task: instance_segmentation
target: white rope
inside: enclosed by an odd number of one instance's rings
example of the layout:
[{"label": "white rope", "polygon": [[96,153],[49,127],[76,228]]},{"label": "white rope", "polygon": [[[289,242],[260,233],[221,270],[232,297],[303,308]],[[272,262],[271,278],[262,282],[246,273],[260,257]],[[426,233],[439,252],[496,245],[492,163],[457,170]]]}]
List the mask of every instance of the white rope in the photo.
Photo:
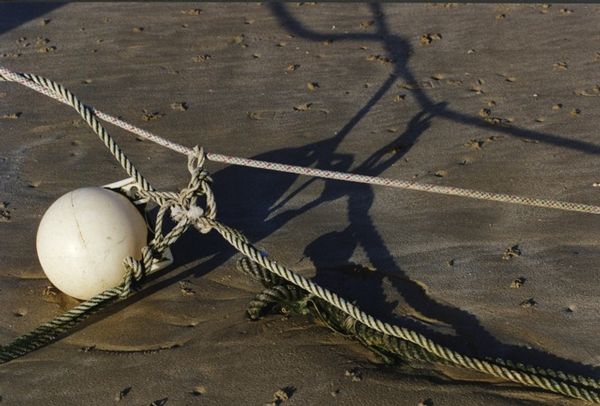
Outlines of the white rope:
[{"label": "white rope", "polygon": [[[287,173],[366,184],[378,185],[402,189],[457,196],[475,199],[501,202],[592,214],[600,214],[600,206],[591,205],[554,200],[525,197],[513,195],[480,191],[455,187],[443,186],[411,181],[401,180],[304,167],[211,153],[207,153],[206,158],[210,161]],[[150,141],[184,155],[189,155],[193,153],[192,149],[171,141],[98,110],[90,107],[97,117]],[[0,80],[14,81],[66,104],[71,104],[62,95],[39,85],[20,74],[0,66]]]}]

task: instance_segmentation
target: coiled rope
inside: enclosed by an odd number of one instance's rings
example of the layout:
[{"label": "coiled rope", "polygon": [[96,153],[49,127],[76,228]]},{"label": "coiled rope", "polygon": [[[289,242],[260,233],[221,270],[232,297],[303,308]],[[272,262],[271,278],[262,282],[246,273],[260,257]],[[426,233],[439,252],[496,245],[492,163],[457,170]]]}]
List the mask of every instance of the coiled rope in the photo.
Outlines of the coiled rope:
[{"label": "coiled rope", "polygon": [[[0,67],[0,78],[17,82],[70,105],[82,116],[111,152],[125,170],[139,185],[139,196],[148,198],[159,205],[153,240],[142,250],[142,259],[138,261],[131,257],[124,260],[126,274],[121,285],[107,290],[7,345],[0,348],[0,363],[4,363],[50,343],[80,322],[106,305],[123,299],[134,293],[134,288],[143,281],[144,276],[152,273],[152,265],[160,260],[167,247],[174,243],[191,225],[204,234],[213,229],[241,253],[272,275],[269,280],[275,281],[279,278],[343,313],[352,320],[387,337],[394,337],[409,343],[416,358],[419,353],[430,360],[447,363],[508,380],[591,402],[600,403],[600,379],[500,359],[483,359],[462,353],[440,344],[420,333],[409,328],[384,322],[368,314],[339,296],[271,259],[250,243],[244,235],[216,220],[216,203],[210,187],[210,178],[204,167],[205,158],[217,161],[343,180],[384,185],[468,197],[590,213],[600,214],[600,207],[549,200],[536,199],[415,183],[311,169],[204,153],[197,147],[190,149],[166,140],[111,117],[83,104],[69,91],[57,83],[33,74],[15,73]],[[101,117],[148,139],[187,155],[191,181],[180,193],[155,191],[129,160],[95,117]],[[163,234],[163,218],[168,212],[177,224],[169,231]],[[204,198],[205,209],[197,206],[199,196]],[[301,294],[297,290],[289,293],[289,300]],[[271,292],[271,299],[277,296],[277,289]]]}]

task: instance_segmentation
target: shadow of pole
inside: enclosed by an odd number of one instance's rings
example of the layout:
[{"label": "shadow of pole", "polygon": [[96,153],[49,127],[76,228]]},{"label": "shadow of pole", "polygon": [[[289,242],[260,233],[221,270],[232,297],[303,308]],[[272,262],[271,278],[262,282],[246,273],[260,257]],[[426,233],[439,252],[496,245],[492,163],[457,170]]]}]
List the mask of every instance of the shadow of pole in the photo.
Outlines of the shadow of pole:
[{"label": "shadow of pole", "polygon": [[[414,84],[418,83],[412,72],[407,65],[409,54],[411,50],[409,43],[400,36],[391,34],[385,22],[385,17],[382,7],[379,3],[371,3],[370,7],[375,19],[376,33],[355,33],[339,34],[321,33],[308,29],[290,13],[285,3],[269,3],[272,12],[277,18],[280,24],[289,32],[301,38],[311,41],[323,41],[327,40],[342,41],[369,41],[382,43],[389,57],[394,62],[394,69],[392,75],[396,75],[409,83]],[[513,126],[505,126],[493,125],[476,116],[472,116],[447,108],[432,111],[435,104],[422,89],[417,87],[409,90],[423,111],[428,111],[438,117],[500,133],[519,138],[535,140],[552,145],[571,149],[586,153],[600,154],[600,145],[588,142],[566,138],[562,136],[555,135]]]},{"label": "shadow of pole", "polygon": [[39,17],[51,11],[64,5],[64,3],[43,3],[39,2],[31,3],[6,3],[0,4],[0,35],[13,29],[29,21]]},{"label": "shadow of pole", "polygon": [[[598,376],[600,371],[596,368],[578,363],[537,350],[501,343],[483,328],[475,316],[458,308],[440,303],[429,297],[423,288],[398,267],[368,213],[375,197],[370,185],[359,185],[325,181],[325,189],[318,198],[299,209],[282,213],[275,217],[289,218],[309,210],[324,202],[344,197],[348,200],[347,212],[348,225],[343,231],[327,233],[318,238],[307,246],[305,252],[317,269],[316,281],[344,295],[340,290],[346,288],[361,307],[374,314],[389,313],[396,304],[385,302],[382,281],[388,277],[393,286],[410,306],[427,317],[442,321],[453,328],[456,335],[446,335],[430,331],[425,332],[443,343],[481,357],[507,357],[547,367],[562,368],[576,372]],[[376,152],[353,170],[364,175],[377,176],[408,151],[410,147],[429,126],[429,122],[436,117],[451,119],[461,123],[483,127],[518,137],[531,139],[588,153],[599,153],[600,147],[593,144],[514,127],[493,127],[478,118],[448,109],[446,102],[436,104],[419,88],[413,90],[413,95],[423,110],[409,121],[406,131],[394,141]],[[390,34],[381,5],[377,4],[369,5],[375,20],[376,33],[322,34],[308,29],[289,13],[286,5],[281,3],[270,3],[271,10],[285,29],[299,37],[312,41],[337,40],[359,40],[382,41],[388,58],[393,61],[394,70],[372,99],[341,130],[344,136],[357,124],[399,77],[410,83],[417,83],[407,64],[411,49],[407,41],[399,36]],[[340,286],[339,272],[327,272],[327,266],[338,270],[341,264],[348,264],[354,251],[360,245],[378,272],[370,272],[368,278],[361,278],[359,291],[350,286]],[[326,154],[334,152],[332,143],[328,149],[322,150],[318,160],[318,168],[350,171],[353,159],[346,160],[343,168],[331,168],[331,157]],[[383,160],[391,145],[409,145],[387,160]],[[397,321],[423,332],[429,328],[404,318]],[[382,318],[390,320],[389,314],[382,314]]]}]

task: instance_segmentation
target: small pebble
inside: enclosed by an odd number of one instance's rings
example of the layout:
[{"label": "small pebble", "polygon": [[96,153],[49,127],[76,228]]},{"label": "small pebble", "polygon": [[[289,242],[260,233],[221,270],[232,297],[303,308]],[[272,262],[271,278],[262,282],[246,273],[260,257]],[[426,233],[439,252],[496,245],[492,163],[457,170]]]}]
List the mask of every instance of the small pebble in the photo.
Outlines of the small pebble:
[{"label": "small pebble", "polygon": [[193,57],[192,59],[193,61],[198,63],[202,63],[212,58],[210,54],[201,54],[203,55],[198,55]]},{"label": "small pebble", "polygon": [[364,29],[366,29],[370,27],[374,24],[374,20],[368,20],[360,23],[360,27]]},{"label": "small pebble", "polygon": [[42,53],[50,53],[56,51],[56,46],[49,46],[51,47],[46,47],[38,48],[37,52]]},{"label": "small pebble", "polygon": [[149,112],[145,110],[143,110],[142,119],[145,121],[152,121],[157,120],[163,116],[165,115],[165,114],[158,112]]},{"label": "small pebble", "polygon": [[133,387],[126,387],[118,393],[117,394],[115,397],[115,401],[120,401],[126,397],[130,392],[132,388]]},{"label": "small pebble", "polygon": [[567,62],[562,61],[553,64],[554,69],[558,71],[563,71],[568,70],[568,66]]},{"label": "small pebble", "polygon": [[283,388],[276,391],[273,396],[273,400],[270,402],[265,404],[265,406],[278,406],[290,399],[290,398],[296,390],[293,386],[289,386],[284,388]]},{"label": "small pebble", "polygon": [[51,285],[47,285],[42,293],[42,296],[46,297],[50,297],[55,296],[59,293],[58,289]]},{"label": "small pebble", "polygon": [[186,102],[175,102],[170,105],[171,109],[177,111],[184,111],[188,110],[188,106]]},{"label": "small pebble", "polygon": [[22,114],[22,112],[14,112],[16,113],[11,113],[2,115],[0,118],[5,119],[18,119]]},{"label": "small pebble", "polygon": [[194,396],[201,396],[205,394],[206,394],[207,391],[205,386],[201,385],[197,385],[190,393]]},{"label": "small pebble", "polygon": [[386,63],[391,63],[395,62],[391,59],[385,56],[378,54],[371,54],[370,56],[369,54],[366,58],[367,61],[375,61],[383,64]]},{"label": "small pebble", "polygon": [[526,278],[522,277],[519,277],[511,282],[510,288],[516,289],[522,287],[526,281]]},{"label": "small pebble", "polygon": [[435,41],[442,39],[442,35],[438,33],[427,33],[429,34],[425,34],[420,37],[420,41],[421,45],[428,45]]},{"label": "small pebble", "polygon": [[296,70],[301,66],[297,64],[288,64],[285,70],[287,71],[285,72],[292,72]]},{"label": "small pebble", "polygon": [[485,117],[489,117],[491,114],[491,110],[486,108],[479,110],[479,116],[485,118]]},{"label": "small pebble", "polygon": [[198,8],[194,8],[196,9],[182,10],[181,12],[182,14],[192,16],[197,16],[201,14],[202,12],[202,10]]},{"label": "small pebble", "polygon": [[293,108],[295,111],[299,111],[304,112],[309,110],[312,105],[312,103],[305,103],[294,106]]},{"label": "small pebble", "polygon": [[483,146],[484,145],[484,141],[480,140],[472,139],[468,142],[463,145],[474,150],[480,150]]},{"label": "small pebble", "polygon": [[530,298],[525,300],[520,303],[520,306],[524,308],[529,308],[533,307],[537,305],[537,302],[532,298]]},{"label": "small pebble", "polygon": [[229,41],[233,44],[241,44],[243,41],[245,37],[244,33],[239,35],[235,36]]},{"label": "small pebble", "polygon": [[509,260],[514,257],[521,256],[522,252],[519,246],[520,245],[515,245],[511,247],[506,249],[503,254],[502,257],[503,260]]},{"label": "small pebble", "polygon": [[9,222],[11,219],[11,213],[9,209],[8,211],[8,204],[9,203],[0,201],[0,223],[3,222]]},{"label": "small pebble", "polygon": [[479,84],[474,84],[476,85],[472,85],[469,89],[470,91],[475,93],[478,94],[483,94],[485,93],[481,85]]},{"label": "small pebble", "polygon": [[188,281],[181,281],[179,282],[180,290],[181,294],[184,296],[190,296],[195,295],[196,292],[193,289]]},{"label": "small pebble", "polygon": [[357,369],[350,369],[345,371],[345,375],[346,377],[350,377],[353,382],[357,382],[362,381],[362,373]]}]

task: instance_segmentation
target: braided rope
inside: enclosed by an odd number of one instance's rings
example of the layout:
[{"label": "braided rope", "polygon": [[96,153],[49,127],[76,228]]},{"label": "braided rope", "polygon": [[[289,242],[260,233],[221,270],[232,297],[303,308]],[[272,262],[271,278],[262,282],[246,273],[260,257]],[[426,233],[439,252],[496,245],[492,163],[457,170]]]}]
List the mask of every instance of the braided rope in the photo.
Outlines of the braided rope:
[{"label": "braided rope", "polygon": [[[317,316],[325,321],[328,326],[338,333],[347,336],[349,335],[339,330],[340,325],[346,331],[365,343],[371,350],[372,344],[379,345],[403,358],[429,362],[433,362],[454,365],[452,362],[438,357],[421,347],[400,338],[381,333],[369,327],[336,308],[326,301],[310,296],[308,301],[314,303]],[[487,361],[531,373],[543,375],[594,388],[599,388],[597,380],[583,376],[526,365],[518,362],[496,358]],[[236,263],[236,268],[241,272],[260,282],[267,288],[280,287],[287,289],[296,286],[287,284],[285,280],[243,255]],[[257,319],[267,310],[266,303],[264,307],[255,309],[260,303],[250,301],[249,310],[253,310],[250,318]],[[285,303],[290,300],[289,296],[268,294],[268,298],[271,302],[276,301]],[[342,322],[335,320],[337,313],[346,314],[346,319]],[[296,292],[294,299],[298,300],[303,298]],[[324,313],[319,307],[325,308]],[[309,293],[304,291],[305,296]],[[262,298],[261,294],[256,296]]]},{"label": "braided rope", "polygon": [[[207,153],[205,158],[211,161],[254,168],[321,178],[389,187],[482,200],[499,202],[593,214],[600,214],[600,206],[591,205],[554,200],[525,197],[507,194],[496,193],[416,182],[342,172],[325,170],[224,155],[212,153]],[[193,151],[189,148],[164,138],[100,111],[92,108],[88,108],[93,115],[150,141],[184,155],[190,155]],[[72,105],[71,100],[60,91],[55,91],[53,87],[47,87],[46,82],[54,83],[38,76],[26,74],[15,73],[5,68],[0,65],[0,80],[14,81],[64,103]]]},{"label": "braided rope", "polygon": [[[132,284],[140,282],[144,275],[152,272],[152,265],[160,259],[159,255],[192,225],[204,234],[214,229],[235,248],[253,261],[292,284],[333,306],[349,316],[348,323],[358,322],[380,333],[407,341],[445,362],[530,386],[534,386],[572,397],[600,403],[599,380],[503,360],[481,359],[458,352],[442,345],[411,329],[386,323],[366,313],[337,295],[270,259],[255,247],[238,231],[216,221],[216,203],[209,185],[210,179],[203,167],[205,158],[244,165],[350,181],[383,185],[487,200],[491,200],[590,213],[600,214],[600,207],[551,200],[535,199],[456,188],[402,181],[256,161],[210,154],[206,155],[199,148],[189,149],[181,146],[179,152],[188,153],[188,168],[192,175],[189,185],[179,193],[156,192],[127,158],[96,118],[106,115],[84,105],[71,93],[59,84],[35,75],[14,73],[0,66],[0,78],[17,82],[70,105],[78,112],[96,133],[127,172],[141,187],[140,194],[155,201],[160,207],[155,228],[156,236],[142,251],[142,258],[139,262],[130,257],[124,260],[126,274],[123,283],[98,295],[0,349],[0,362],[6,362],[55,340],[58,336],[113,300],[120,300],[132,294]],[[163,217],[169,210],[177,223],[166,235],[162,235]],[[153,135],[155,142],[173,149],[178,145]],[[196,205],[199,194],[205,196],[206,209],[200,209]],[[272,298],[287,294],[274,288]],[[106,121],[119,122],[111,118]],[[132,131],[137,129],[130,125]],[[296,297],[290,294],[289,299]]]},{"label": "braided rope", "polygon": [[99,311],[108,304],[113,303],[122,299],[125,291],[123,287],[118,287],[109,289],[80,304],[74,308],[48,322],[41,325],[34,330],[27,334],[20,336],[7,346],[0,346],[0,364],[19,357],[42,347],[54,341],[75,326],[93,314]]},{"label": "braided rope", "polygon": [[[511,368],[511,362],[497,363],[463,354],[435,342],[429,338],[415,331],[405,327],[394,325],[384,322],[366,313],[333,292],[316,284],[310,280],[273,261],[253,246],[244,238],[239,238],[239,232],[214,220],[204,220],[235,248],[253,261],[289,282],[301,288],[332,305],[358,321],[375,330],[413,343],[442,359],[449,361],[456,365],[529,386],[539,387],[550,391],[600,404],[600,392],[593,389],[599,386],[599,380],[591,378],[576,378],[573,383],[570,375],[558,373],[548,374],[548,369],[539,369],[532,366],[528,368],[531,372],[521,369]],[[583,387],[577,385],[586,385],[581,382],[591,383],[591,387]],[[565,380],[558,378],[563,376]]]},{"label": "braided rope", "polygon": [[306,292],[294,285],[288,284],[286,285],[277,285],[272,287],[266,288],[255,296],[253,300],[250,301],[246,311],[250,319],[255,320],[259,318],[275,305],[280,305],[283,309],[288,307],[293,307],[306,298]]}]

